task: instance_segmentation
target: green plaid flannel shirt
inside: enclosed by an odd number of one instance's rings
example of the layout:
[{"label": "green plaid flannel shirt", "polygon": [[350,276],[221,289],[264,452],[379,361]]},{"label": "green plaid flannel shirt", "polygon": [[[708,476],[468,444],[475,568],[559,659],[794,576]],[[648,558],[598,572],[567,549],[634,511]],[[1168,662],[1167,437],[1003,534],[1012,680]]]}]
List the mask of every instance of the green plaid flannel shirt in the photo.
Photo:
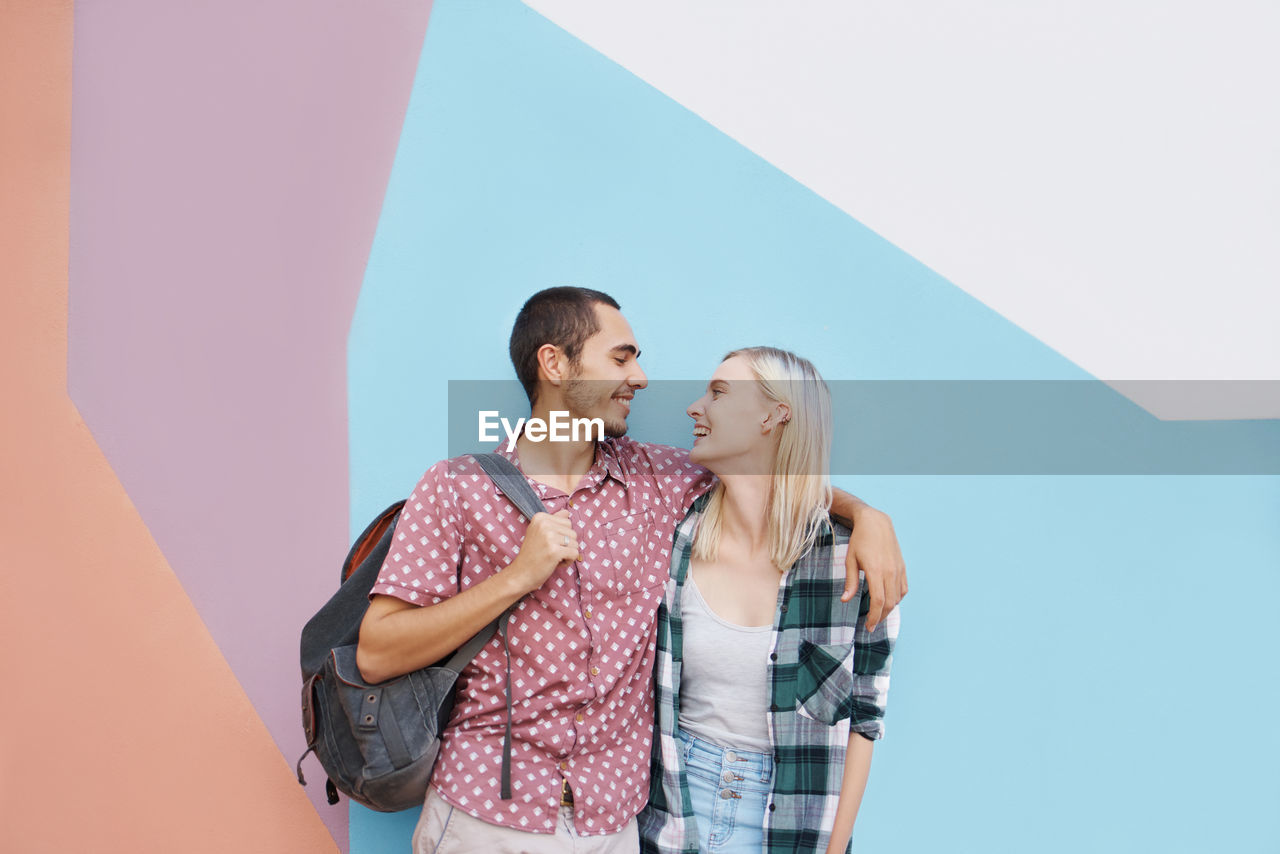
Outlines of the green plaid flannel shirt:
[{"label": "green plaid flannel shirt", "polygon": [[[779,587],[768,673],[770,692],[769,732],[774,756],[774,780],[765,822],[765,853],[825,851],[835,819],[848,740],[851,730],[871,739],[881,738],[892,654],[900,619],[896,608],[870,633],[864,627],[869,603],[861,580],[858,597],[842,603],[849,528],[827,525],[813,548],[784,575]],[[698,834],[684,772],[678,734],[683,639],[680,601],[688,571],[693,538],[709,496],[702,496],[677,528],[672,553],[671,576],[659,614],[655,676],[655,729],[649,804],[639,817],[642,852],[649,854],[698,854]]]}]

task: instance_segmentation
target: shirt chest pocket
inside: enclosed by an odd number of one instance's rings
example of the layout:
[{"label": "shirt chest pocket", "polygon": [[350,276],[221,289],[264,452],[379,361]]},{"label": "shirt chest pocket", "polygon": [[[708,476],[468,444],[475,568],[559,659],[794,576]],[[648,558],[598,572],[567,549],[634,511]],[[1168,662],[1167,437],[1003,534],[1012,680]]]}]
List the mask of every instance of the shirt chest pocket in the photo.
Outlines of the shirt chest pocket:
[{"label": "shirt chest pocket", "polygon": [[852,643],[819,644],[801,638],[796,678],[797,714],[830,726],[851,717],[853,708]]},{"label": "shirt chest pocket", "polygon": [[616,596],[634,593],[662,584],[663,578],[653,567],[654,552],[651,531],[654,520],[652,511],[642,511],[607,522],[604,528],[605,550],[601,576],[610,593]]}]

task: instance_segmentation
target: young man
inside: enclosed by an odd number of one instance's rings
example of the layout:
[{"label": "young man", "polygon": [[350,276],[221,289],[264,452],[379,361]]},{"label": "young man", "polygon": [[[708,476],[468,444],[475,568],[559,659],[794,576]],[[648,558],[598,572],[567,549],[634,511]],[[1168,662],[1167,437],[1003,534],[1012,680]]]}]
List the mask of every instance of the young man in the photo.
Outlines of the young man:
[{"label": "young man", "polygon": [[[638,851],[635,817],[646,801],[653,718],[654,619],[666,580],[674,528],[712,479],[680,449],[635,442],[624,436],[633,396],[647,385],[634,335],[612,297],[582,288],[553,288],[535,294],[519,313],[511,337],[511,357],[531,403],[532,416],[548,421],[552,411],[567,411],[570,418],[601,418],[608,439],[536,443],[523,434],[508,457],[525,473],[549,510],[528,523],[468,456],[440,462],[427,471],[406,504],[361,630],[357,661],[366,680],[379,682],[439,661],[518,601],[509,621],[507,646],[496,636],[464,671],[414,842],[414,852]],[[888,613],[907,590],[900,553],[888,518],[841,492],[832,513],[854,522],[849,575],[856,588],[858,567],[864,569],[874,599],[869,621]],[[507,648],[510,653],[511,799],[500,795],[501,761],[507,722]]]}]

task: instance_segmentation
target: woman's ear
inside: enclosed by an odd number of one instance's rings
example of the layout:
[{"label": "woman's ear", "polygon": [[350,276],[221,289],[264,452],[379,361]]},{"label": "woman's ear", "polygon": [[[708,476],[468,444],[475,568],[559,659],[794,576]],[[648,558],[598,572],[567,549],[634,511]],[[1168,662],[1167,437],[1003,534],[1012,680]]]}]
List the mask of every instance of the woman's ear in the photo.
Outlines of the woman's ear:
[{"label": "woman's ear", "polygon": [[777,403],[766,417],[762,423],[762,433],[767,435],[775,428],[788,423],[791,418],[791,411],[789,405],[782,403]]}]

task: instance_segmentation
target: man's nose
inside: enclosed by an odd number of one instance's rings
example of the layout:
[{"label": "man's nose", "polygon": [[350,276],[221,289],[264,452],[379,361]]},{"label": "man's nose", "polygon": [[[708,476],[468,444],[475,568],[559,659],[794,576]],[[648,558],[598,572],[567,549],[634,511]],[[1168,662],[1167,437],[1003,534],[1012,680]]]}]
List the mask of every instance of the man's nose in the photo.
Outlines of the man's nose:
[{"label": "man's nose", "polygon": [[648,382],[647,376],[641,367],[637,364],[635,364],[631,373],[627,379],[627,384],[634,389],[643,389],[647,387]]}]

